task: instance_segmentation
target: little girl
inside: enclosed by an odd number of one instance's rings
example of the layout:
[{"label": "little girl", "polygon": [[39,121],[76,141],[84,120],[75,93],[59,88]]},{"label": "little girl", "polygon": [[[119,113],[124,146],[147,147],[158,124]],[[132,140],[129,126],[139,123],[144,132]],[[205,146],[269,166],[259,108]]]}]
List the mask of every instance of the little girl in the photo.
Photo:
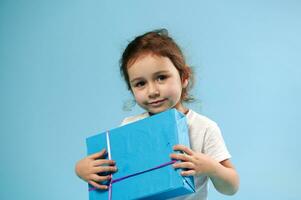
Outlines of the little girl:
[{"label": "little girl", "polygon": [[[189,129],[189,135],[191,148],[181,145],[175,145],[172,149],[185,153],[174,153],[170,155],[170,159],[174,159],[182,161],[173,164],[173,168],[179,168],[186,169],[181,172],[181,176],[194,176],[196,192],[190,195],[174,198],[176,200],[203,200],[207,199],[208,178],[210,179],[217,190],[223,194],[232,195],[238,190],[239,184],[239,177],[233,165],[230,160],[230,155],[226,147],[219,128],[215,122],[185,107],[182,102],[191,100],[188,90],[192,80],[192,72],[185,62],[184,57],[180,49],[173,39],[168,35],[167,30],[163,29],[149,32],[137,37],[129,43],[123,54],[120,62],[121,66],[121,71],[129,89],[133,95],[138,105],[147,111],[142,114],[124,119],[122,125],[130,123],[164,111],[171,108],[175,108],[186,115]],[[112,160],[105,159],[106,151],[104,148],[102,151],[84,158],[76,164],[76,172],[78,176],[100,190],[106,190],[108,187],[99,183],[110,179],[110,175],[99,175],[105,172],[113,173],[117,171],[118,163]]]}]

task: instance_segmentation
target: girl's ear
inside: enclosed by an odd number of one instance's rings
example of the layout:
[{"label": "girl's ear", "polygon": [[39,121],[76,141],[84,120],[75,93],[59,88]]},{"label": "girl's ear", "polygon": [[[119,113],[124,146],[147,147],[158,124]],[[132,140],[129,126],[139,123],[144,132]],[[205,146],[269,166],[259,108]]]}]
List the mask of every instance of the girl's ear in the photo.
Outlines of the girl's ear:
[{"label": "girl's ear", "polygon": [[187,87],[189,82],[187,78],[183,80],[182,83],[182,88],[186,88]]}]

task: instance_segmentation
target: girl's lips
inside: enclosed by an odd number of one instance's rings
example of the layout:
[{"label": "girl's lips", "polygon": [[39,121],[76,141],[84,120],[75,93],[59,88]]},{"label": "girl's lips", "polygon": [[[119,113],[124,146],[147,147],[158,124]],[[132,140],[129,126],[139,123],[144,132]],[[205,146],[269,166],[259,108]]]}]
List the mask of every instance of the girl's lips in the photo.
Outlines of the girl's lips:
[{"label": "girl's lips", "polygon": [[151,105],[159,105],[165,101],[167,100],[165,99],[161,99],[163,100],[159,100],[148,103]]}]

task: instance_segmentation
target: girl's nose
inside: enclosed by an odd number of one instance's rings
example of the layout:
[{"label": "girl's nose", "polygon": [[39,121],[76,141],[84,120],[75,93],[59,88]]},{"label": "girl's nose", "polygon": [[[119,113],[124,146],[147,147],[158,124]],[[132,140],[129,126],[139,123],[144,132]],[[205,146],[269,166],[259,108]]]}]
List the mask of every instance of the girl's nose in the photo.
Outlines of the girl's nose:
[{"label": "girl's nose", "polygon": [[160,94],[158,87],[157,88],[156,84],[149,84],[148,93],[149,98],[155,98],[159,96]]}]

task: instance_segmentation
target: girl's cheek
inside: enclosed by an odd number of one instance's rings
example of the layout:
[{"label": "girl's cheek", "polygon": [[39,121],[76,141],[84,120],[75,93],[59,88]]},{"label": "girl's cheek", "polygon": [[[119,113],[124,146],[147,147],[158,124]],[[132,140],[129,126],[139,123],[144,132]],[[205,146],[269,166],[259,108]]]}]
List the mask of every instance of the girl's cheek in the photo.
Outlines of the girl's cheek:
[{"label": "girl's cheek", "polygon": [[143,92],[139,91],[135,91],[133,92],[135,100],[139,103],[139,102],[143,101],[144,97]]},{"label": "girl's cheek", "polygon": [[179,85],[176,84],[172,84],[168,85],[165,89],[165,90],[168,96],[176,96],[181,95],[181,88],[177,86]]}]

